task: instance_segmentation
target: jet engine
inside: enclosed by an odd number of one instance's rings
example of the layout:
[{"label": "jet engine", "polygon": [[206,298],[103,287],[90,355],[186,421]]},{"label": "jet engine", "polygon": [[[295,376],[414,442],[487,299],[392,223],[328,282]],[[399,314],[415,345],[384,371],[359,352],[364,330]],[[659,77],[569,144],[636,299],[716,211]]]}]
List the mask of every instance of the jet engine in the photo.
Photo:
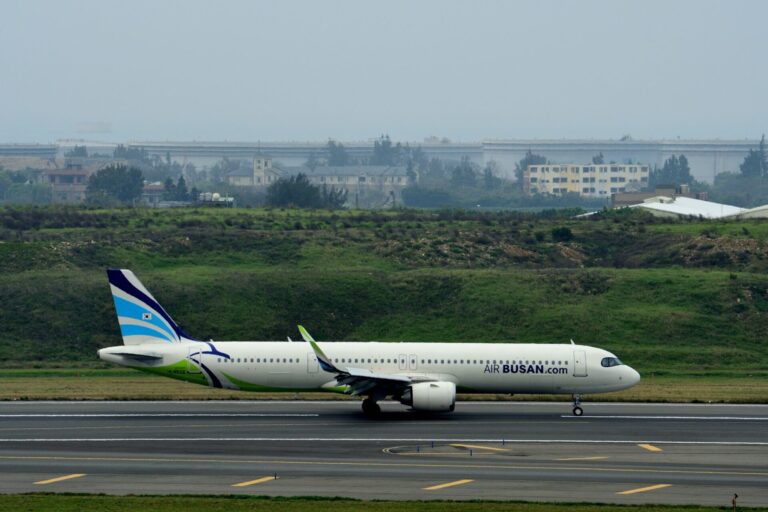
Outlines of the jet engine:
[{"label": "jet engine", "polygon": [[400,399],[401,403],[405,405],[411,406],[414,411],[447,412],[453,411],[455,406],[456,388],[455,383],[444,381],[437,381],[435,382],[425,382],[414,384],[405,391]]}]

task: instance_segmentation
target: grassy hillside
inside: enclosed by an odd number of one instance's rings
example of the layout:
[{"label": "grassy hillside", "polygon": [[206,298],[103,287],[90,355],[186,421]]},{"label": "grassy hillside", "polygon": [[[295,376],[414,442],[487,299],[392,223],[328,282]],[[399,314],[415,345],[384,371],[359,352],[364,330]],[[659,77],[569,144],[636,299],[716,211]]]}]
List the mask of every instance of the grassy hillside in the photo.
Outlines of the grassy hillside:
[{"label": "grassy hillside", "polygon": [[132,268],[184,328],[198,337],[218,339],[282,339],[296,335],[295,323],[305,323],[318,339],[452,341],[575,341],[611,349],[643,373],[669,374],[768,375],[768,288],[766,239],[768,223],[753,221],[740,223],[702,222],[665,223],[639,215],[606,215],[583,221],[543,214],[448,212],[311,212],[291,210],[91,210],[50,208],[46,209],[0,209],[0,366],[93,364],[96,349],[120,343],[104,269],[108,266]]}]

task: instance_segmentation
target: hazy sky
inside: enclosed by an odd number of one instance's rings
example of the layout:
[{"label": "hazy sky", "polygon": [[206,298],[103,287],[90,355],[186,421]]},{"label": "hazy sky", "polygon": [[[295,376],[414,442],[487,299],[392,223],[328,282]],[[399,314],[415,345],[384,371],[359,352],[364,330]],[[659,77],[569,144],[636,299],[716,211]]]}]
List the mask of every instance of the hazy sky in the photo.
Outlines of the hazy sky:
[{"label": "hazy sky", "polygon": [[756,138],[768,128],[766,41],[768,2],[762,1],[439,1],[126,1],[1,0],[0,5],[0,142],[52,142],[59,138],[203,140],[363,140],[388,132],[394,139],[418,141],[431,135],[469,141],[490,138],[618,138],[626,133],[638,138]]}]

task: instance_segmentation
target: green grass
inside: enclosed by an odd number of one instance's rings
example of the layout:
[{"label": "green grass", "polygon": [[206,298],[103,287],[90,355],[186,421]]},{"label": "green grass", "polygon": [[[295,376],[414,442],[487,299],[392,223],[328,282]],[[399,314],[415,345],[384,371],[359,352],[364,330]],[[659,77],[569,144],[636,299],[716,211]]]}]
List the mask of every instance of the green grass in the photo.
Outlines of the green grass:
[{"label": "green grass", "polygon": [[[479,512],[511,511],[520,512],[632,512],[637,511],[660,512],[710,512],[726,510],[722,507],[658,505],[614,505],[590,503],[544,503],[485,501],[368,501],[340,498],[294,498],[251,496],[119,496],[64,494],[23,494],[19,495],[4,495],[0,500],[0,512],[55,510],[61,512],[97,511],[101,512],[118,511],[122,512],[156,510],[167,512],[195,510],[238,512],[242,511],[289,512],[297,510],[310,510],[314,512],[340,512],[364,510],[388,512],[392,511]],[[768,510],[764,508],[749,508],[755,511]]]},{"label": "green grass", "polygon": [[[358,400],[349,396],[329,393],[250,393],[208,388],[122,368],[106,368],[52,369],[0,369],[0,400],[128,400],[135,399],[158,400],[162,399],[173,400],[268,400],[294,397],[318,400]],[[743,375],[718,372],[703,372],[698,375],[661,375],[647,372],[639,385],[621,392],[584,396],[584,401],[730,403],[768,403],[768,371]],[[460,395],[459,400],[525,401],[530,400],[570,401],[570,397],[563,395],[501,395]]]},{"label": "green grass", "polygon": [[[103,268],[110,266],[132,268],[184,328],[198,337],[222,340],[282,339],[296,335],[296,323],[305,323],[320,340],[527,342],[575,342],[608,348],[646,375],[715,375],[736,378],[763,374],[768,366],[768,249],[764,247],[768,222],[665,222],[627,212],[583,221],[550,214],[407,211],[366,212],[252,209],[100,210],[55,207],[51,208],[0,208],[0,367],[93,365],[97,348],[121,343]],[[552,230],[567,226],[574,235],[570,242],[553,241]]]}]

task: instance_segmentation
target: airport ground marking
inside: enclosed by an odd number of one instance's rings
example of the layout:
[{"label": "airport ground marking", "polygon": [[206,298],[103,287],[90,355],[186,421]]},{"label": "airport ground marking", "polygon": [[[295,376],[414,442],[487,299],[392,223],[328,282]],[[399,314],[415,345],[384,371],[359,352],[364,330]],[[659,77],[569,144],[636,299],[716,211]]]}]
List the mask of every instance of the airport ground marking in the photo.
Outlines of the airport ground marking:
[{"label": "airport ground marking", "polygon": [[277,479],[275,476],[265,476],[260,478],[253,480],[232,484],[232,487],[245,487],[263,483]]},{"label": "airport ground marking", "polygon": [[423,488],[423,490],[431,491],[436,490],[467,484],[474,482],[474,480],[470,479],[464,479],[435,485]]},{"label": "airport ground marking", "polygon": [[744,416],[665,416],[643,415],[590,415],[576,416],[563,414],[559,417],[563,418],[581,420],[582,418],[595,419],[620,419],[643,420],[691,420],[698,421],[702,420],[711,421],[768,421],[768,417]]},{"label": "airport ground marking", "polygon": [[26,414],[20,413],[18,414],[0,414],[0,418],[105,418],[123,418],[127,417],[136,418],[145,418],[188,417],[192,418],[245,417],[319,417],[321,414],[313,413],[50,413],[32,413]]},{"label": "airport ground marking", "polygon": [[609,456],[590,456],[586,457],[577,457],[561,458],[553,459],[556,461],[577,461],[600,460],[604,460],[609,458]]},{"label": "airport ground marking", "polygon": [[615,493],[618,495],[629,495],[661,489],[671,487],[673,484],[657,484],[655,485],[622,491]]},{"label": "airport ground marking", "polygon": [[35,485],[45,485],[54,483],[67,480],[79,478],[87,475],[85,474],[72,474],[39,481],[34,482]]},{"label": "airport ground marking", "polygon": [[569,471],[578,470],[615,473],[664,474],[699,475],[744,476],[768,477],[768,471],[763,472],[702,470],[677,470],[634,468],[630,467],[595,467],[562,465],[510,464],[469,464],[465,463],[453,464],[417,463],[391,463],[387,462],[318,460],[273,460],[245,459],[241,460],[213,458],[167,458],[145,457],[80,457],[58,456],[0,456],[0,460],[72,461],[85,462],[133,462],[156,463],[200,463],[229,465],[236,464],[255,464],[296,466],[296,465],[319,466],[380,467],[442,469],[447,467],[469,469],[543,470],[552,471]]},{"label": "airport ground marking", "polygon": [[651,452],[661,452],[664,450],[663,449],[648,443],[641,443],[637,445],[637,446]]},{"label": "airport ground marking", "polygon": [[475,450],[485,450],[501,452],[506,452],[510,449],[502,448],[498,448],[479,445],[467,444],[454,443],[449,445],[454,447],[470,449]]}]

